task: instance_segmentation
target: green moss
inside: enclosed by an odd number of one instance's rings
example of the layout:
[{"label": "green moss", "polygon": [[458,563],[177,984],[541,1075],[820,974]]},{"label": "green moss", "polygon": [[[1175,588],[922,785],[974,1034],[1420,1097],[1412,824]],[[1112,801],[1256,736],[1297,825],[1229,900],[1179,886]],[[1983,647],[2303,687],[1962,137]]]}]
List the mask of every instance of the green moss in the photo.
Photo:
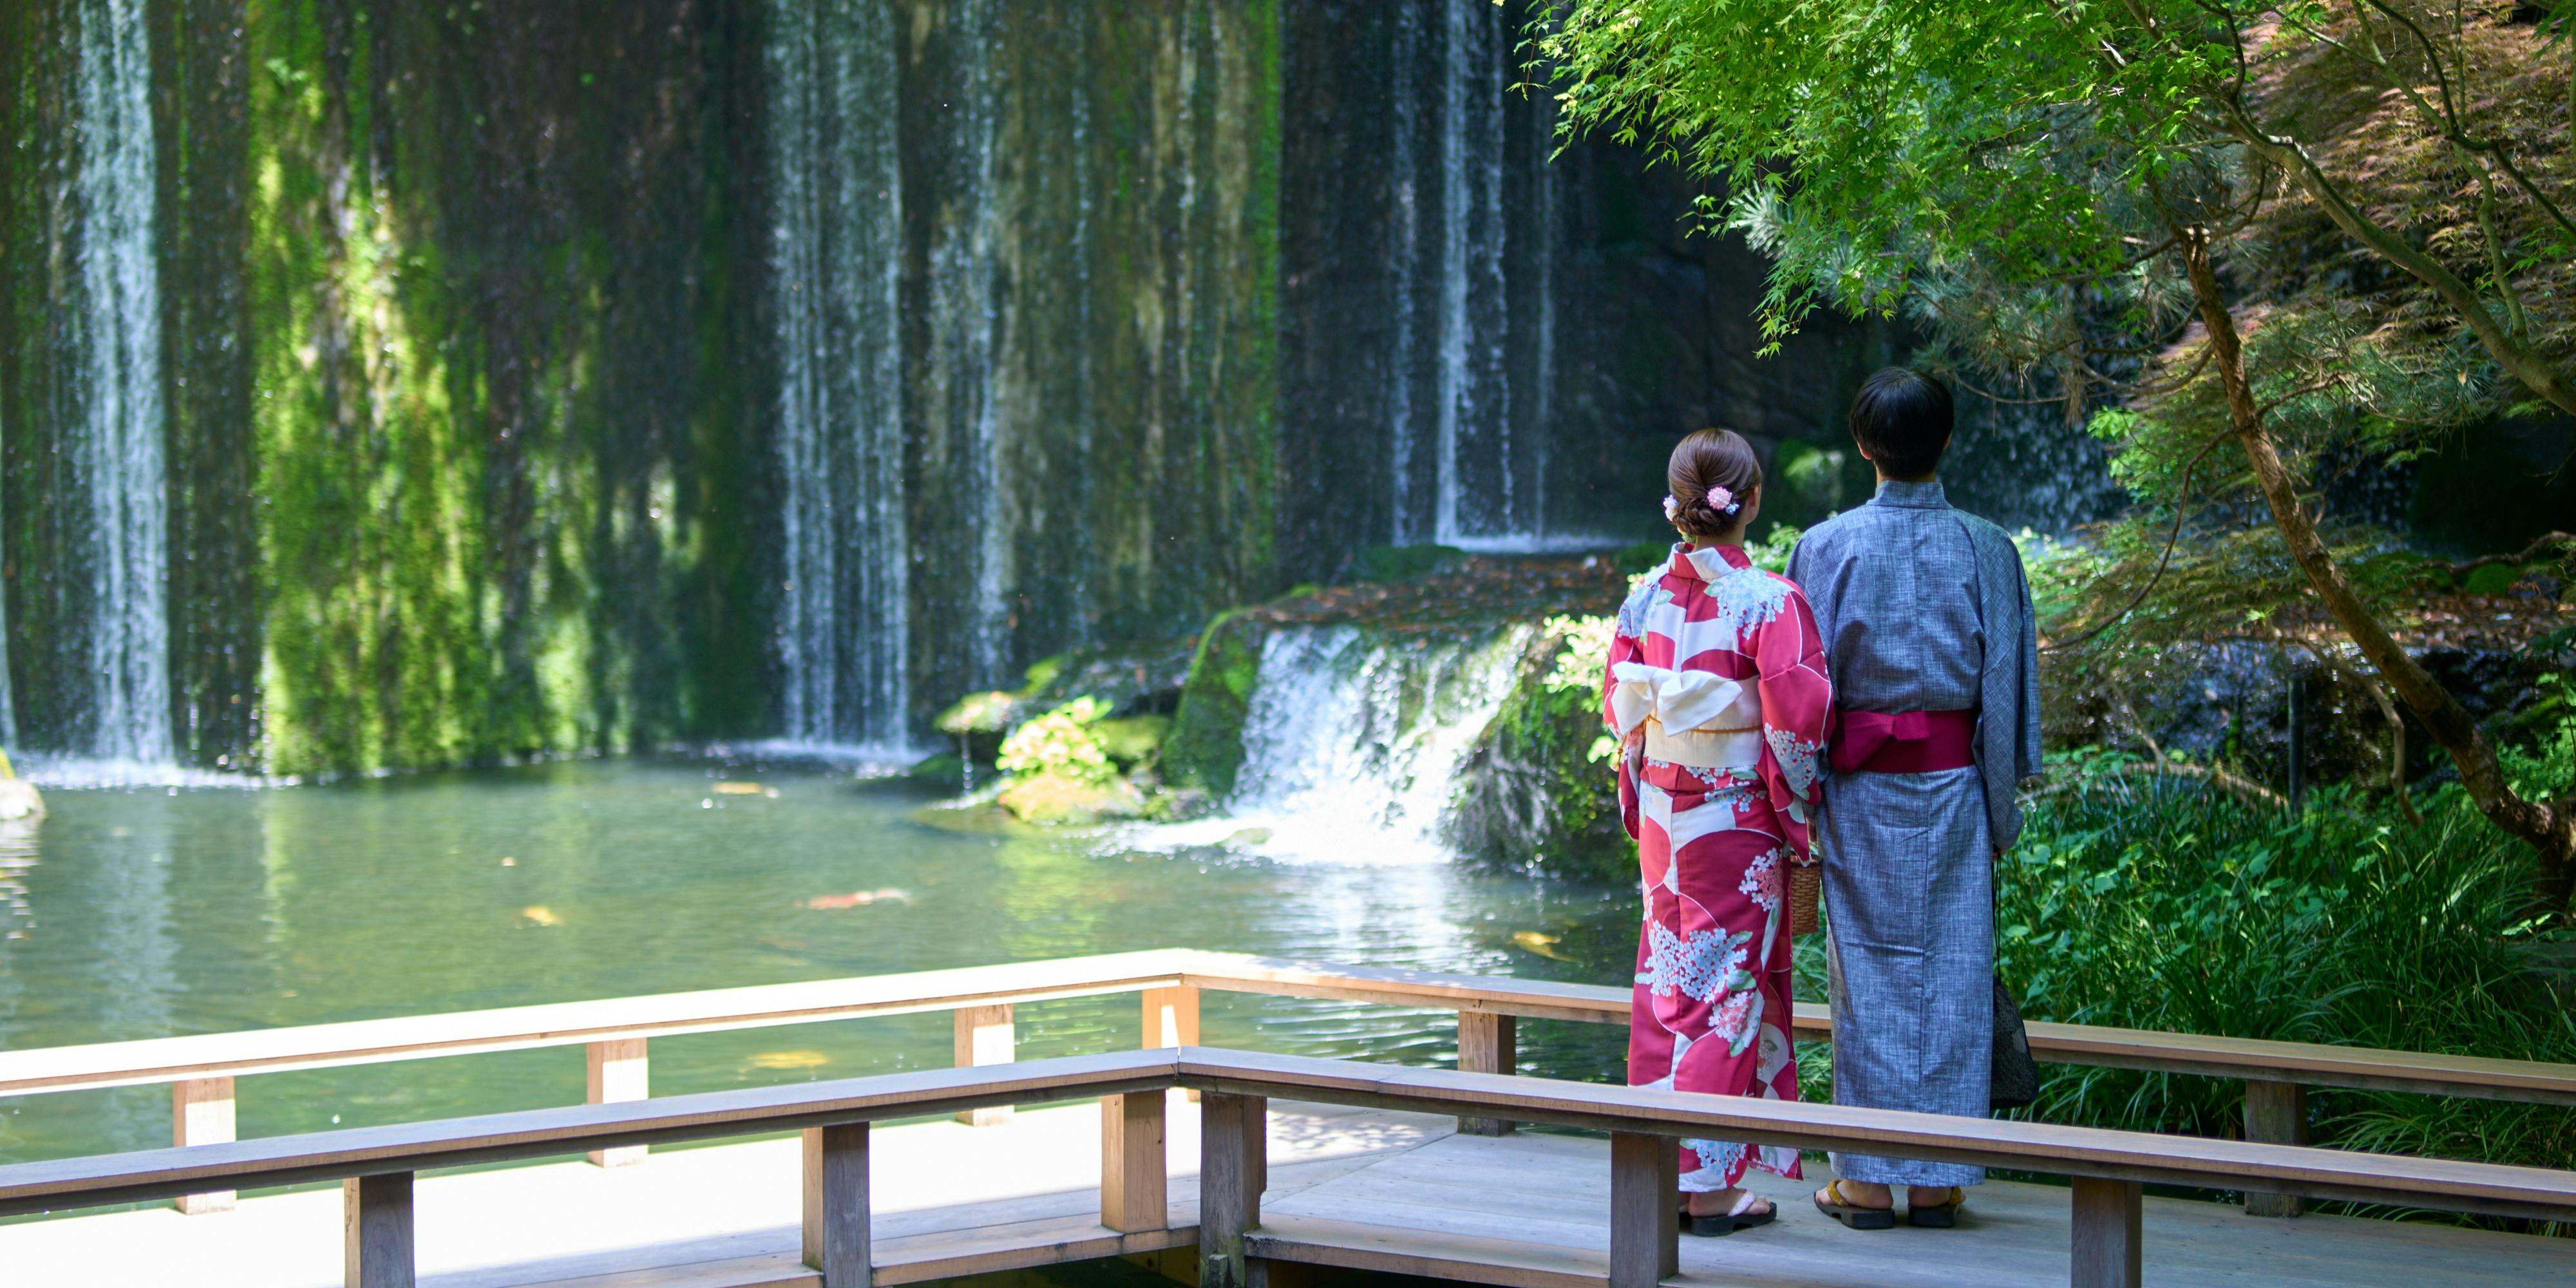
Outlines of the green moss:
[{"label": "green moss", "polygon": [[1236,611],[1220,616],[1205,630],[1186,679],[1173,725],[1163,745],[1164,776],[1175,785],[1198,788],[1221,798],[1233,790],[1244,756],[1242,736],[1252,696],[1259,680],[1261,631],[1256,621]]},{"label": "green moss", "polygon": [[1363,548],[1354,558],[1349,579],[1356,582],[1387,582],[1406,581],[1453,571],[1462,566],[1468,557],[1465,551],[1444,545],[1423,544],[1406,546],[1377,545]]},{"label": "green moss", "polygon": [[1470,755],[1449,823],[1450,839],[1464,856],[1487,866],[1592,881],[1631,881],[1636,873],[1635,845],[1626,835],[1618,813],[1614,765],[1599,755],[1604,731],[1597,692],[1588,684],[1548,683],[1562,656],[1574,645],[1563,631],[1543,632],[1523,658],[1510,693]]},{"label": "green moss", "polygon": [[1152,714],[1107,718],[1096,721],[1090,728],[1091,735],[1106,755],[1122,767],[1152,766],[1158,763],[1163,745],[1175,724],[1174,717]]}]

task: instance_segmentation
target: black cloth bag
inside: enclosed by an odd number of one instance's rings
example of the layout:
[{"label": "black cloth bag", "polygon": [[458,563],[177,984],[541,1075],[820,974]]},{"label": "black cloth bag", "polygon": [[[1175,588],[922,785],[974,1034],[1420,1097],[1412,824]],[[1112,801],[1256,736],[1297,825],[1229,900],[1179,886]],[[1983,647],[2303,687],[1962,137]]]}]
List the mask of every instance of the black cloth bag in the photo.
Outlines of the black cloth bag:
[{"label": "black cloth bag", "polygon": [[1990,1084],[1990,1107],[1996,1110],[2016,1109],[2032,1104],[2037,1096],[2039,1073],[2029,1048],[2026,1030],[2017,1004],[1998,971],[1994,979],[1993,1038]]}]

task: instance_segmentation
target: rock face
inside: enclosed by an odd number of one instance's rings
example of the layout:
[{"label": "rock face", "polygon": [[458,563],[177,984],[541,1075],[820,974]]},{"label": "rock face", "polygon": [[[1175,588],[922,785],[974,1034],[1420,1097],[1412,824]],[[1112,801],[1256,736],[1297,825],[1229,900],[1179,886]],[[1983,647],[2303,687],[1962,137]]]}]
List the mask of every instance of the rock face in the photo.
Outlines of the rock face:
[{"label": "rock face", "polygon": [[[1464,0],[866,0],[642,0],[611,5],[424,5],[393,0],[33,0],[0,8],[0,147],[25,161],[0,172],[0,266],[0,733],[36,747],[299,774],[476,761],[720,736],[893,743],[924,736],[946,697],[1014,685],[1026,666],[1069,649],[1185,636],[1222,608],[1342,575],[1369,546],[1509,548],[1654,536],[1662,455],[1680,431],[1729,423],[1805,471],[1774,513],[1795,520],[1860,496],[1866,471],[1834,452],[1844,392],[1903,343],[1881,325],[1821,322],[1774,359],[1753,358],[1762,261],[1735,240],[1684,234],[1698,187],[1609,144],[1558,145],[1546,93],[1520,93],[1518,10]],[[2035,490],[1982,469],[2000,519]]]}]

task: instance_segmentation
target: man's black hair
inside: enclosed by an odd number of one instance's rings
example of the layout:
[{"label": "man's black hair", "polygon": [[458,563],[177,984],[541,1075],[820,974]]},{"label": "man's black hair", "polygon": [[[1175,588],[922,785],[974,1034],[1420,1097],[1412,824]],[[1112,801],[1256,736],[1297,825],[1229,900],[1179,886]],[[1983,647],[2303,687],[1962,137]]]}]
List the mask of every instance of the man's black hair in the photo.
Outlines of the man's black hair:
[{"label": "man's black hair", "polygon": [[1887,367],[1865,379],[1851,406],[1848,424],[1853,437],[1883,474],[1897,480],[1917,480],[1932,477],[1953,432],[1953,400],[1950,391],[1937,379],[1909,368]]}]

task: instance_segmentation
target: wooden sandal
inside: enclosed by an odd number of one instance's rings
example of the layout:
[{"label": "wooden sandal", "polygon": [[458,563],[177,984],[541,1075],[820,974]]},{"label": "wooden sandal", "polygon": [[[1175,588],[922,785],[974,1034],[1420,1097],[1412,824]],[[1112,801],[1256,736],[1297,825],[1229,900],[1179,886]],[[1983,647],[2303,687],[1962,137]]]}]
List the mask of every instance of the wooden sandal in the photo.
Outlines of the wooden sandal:
[{"label": "wooden sandal", "polygon": [[[1685,1208],[1678,1214],[1681,1232],[1700,1237],[1723,1237],[1741,1229],[1754,1228],[1772,1223],[1777,1218],[1777,1207],[1760,1195],[1745,1188],[1728,1213],[1715,1215],[1694,1215]],[[1757,1202],[1765,1205],[1758,1213],[1746,1210]]]},{"label": "wooden sandal", "polygon": [[1955,1226],[1959,1210],[1964,1206],[1965,1192],[1963,1187],[1949,1187],[1949,1198],[1944,1203],[1936,1205],[1908,1204],[1907,1219],[1909,1225],[1926,1228],[1951,1228]]},{"label": "wooden sandal", "polygon": [[1828,1182],[1823,1192],[1813,1198],[1817,1208],[1826,1215],[1854,1230],[1889,1230],[1895,1226],[1893,1209],[1869,1207],[1848,1203],[1839,1191],[1839,1179]]}]

